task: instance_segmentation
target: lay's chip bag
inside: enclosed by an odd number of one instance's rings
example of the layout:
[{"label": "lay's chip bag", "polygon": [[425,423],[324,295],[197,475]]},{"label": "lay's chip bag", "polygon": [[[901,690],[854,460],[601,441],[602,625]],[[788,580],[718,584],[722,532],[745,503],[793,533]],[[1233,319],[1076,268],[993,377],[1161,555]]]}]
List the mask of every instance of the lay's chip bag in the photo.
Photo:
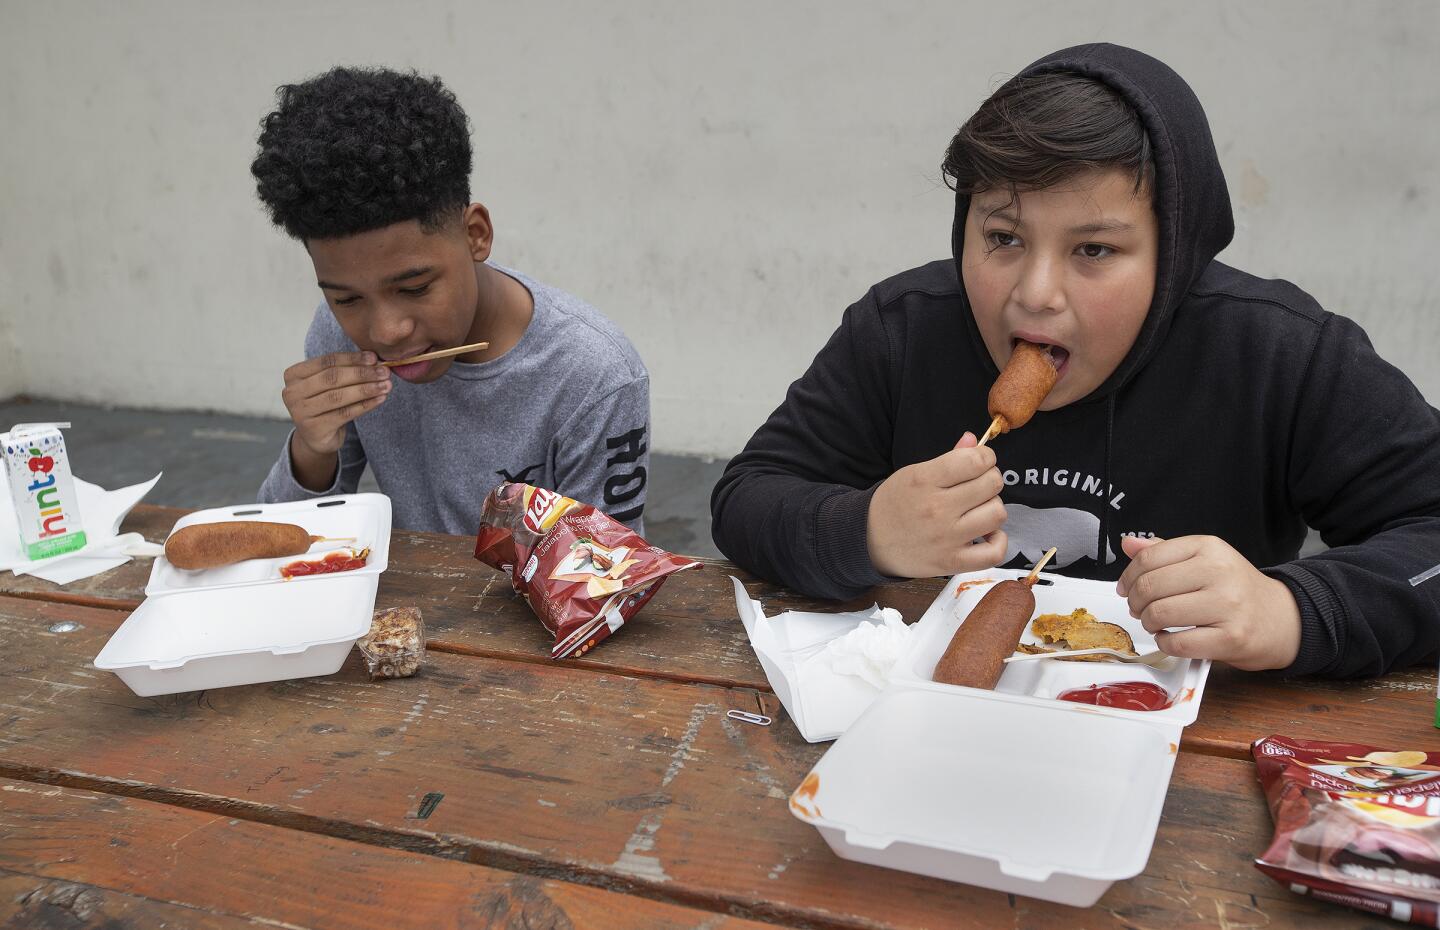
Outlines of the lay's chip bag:
[{"label": "lay's chip bag", "polygon": [[488,495],[483,505],[475,553],[477,559],[508,574],[515,590],[524,596],[543,625],[555,636],[552,659],[582,655],[623,625],[656,593],[665,578],[677,571],[700,566],[698,562],[683,559],[647,543],[643,538],[598,509],[545,489],[518,483],[503,483]]}]

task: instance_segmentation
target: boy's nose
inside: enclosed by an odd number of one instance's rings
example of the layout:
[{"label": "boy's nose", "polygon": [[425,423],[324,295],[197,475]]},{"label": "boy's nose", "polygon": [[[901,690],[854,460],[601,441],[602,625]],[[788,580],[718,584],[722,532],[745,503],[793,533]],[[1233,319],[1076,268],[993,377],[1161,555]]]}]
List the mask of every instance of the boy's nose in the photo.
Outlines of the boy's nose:
[{"label": "boy's nose", "polygon": [[403,347],[415,329],[415,323],[411,315],[399,310],[381,306],[371,318],[369,335],[373,345]]},{"label": "boy's nose", "polygon": [[1022,268],[1014,293],[1015,298],[1025,310],[1035,313],[1055,312],[1063,308],[1063,263],[1043,256],[1036,256],[1029,259]]}]

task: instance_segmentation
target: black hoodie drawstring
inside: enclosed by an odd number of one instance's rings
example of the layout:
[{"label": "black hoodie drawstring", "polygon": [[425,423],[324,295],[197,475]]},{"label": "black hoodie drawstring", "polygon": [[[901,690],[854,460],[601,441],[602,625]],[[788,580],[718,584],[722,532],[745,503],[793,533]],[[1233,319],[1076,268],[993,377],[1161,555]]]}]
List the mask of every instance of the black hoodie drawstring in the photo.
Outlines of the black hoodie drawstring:
[{"label": "black hoodie drawstring", "polygon": [[1104,490],[1104,498],[1102,503],[1096,561],[1098,566],[1103,569],[1106,564],[1108,514],[1110,499],[1113,489],[1110,484],[1110,475],[1115,399],[1115,391],[1107,396],[1106,411],[1105,453],[1102,474],[1102,486]]}]

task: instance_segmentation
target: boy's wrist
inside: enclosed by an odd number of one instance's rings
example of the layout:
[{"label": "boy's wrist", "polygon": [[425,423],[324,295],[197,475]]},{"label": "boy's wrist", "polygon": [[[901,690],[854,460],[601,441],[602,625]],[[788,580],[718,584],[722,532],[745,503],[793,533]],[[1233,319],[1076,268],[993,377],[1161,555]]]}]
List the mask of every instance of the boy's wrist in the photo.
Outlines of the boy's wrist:
[{"label": "boy's wrist", "polygon": [[1274,632],[1271,648],[1271,660],[1266,664],[1271,669],[1285,669],[1293,665],[1299,656],[1303,630],[1300,606],[1290,588],[1284,581],[1274,578],[1266,578],[1267,586],[1271,591],[1267,602],[1270,608],[1269,613]]},{"label": "boy's wrist", "polygon": [[321,492],[330,488],[334,483],[339,463],[339,453],[319,453],[307,446],[297,432],[292,432],[289,447],[291,471],[297,483],[306,490],[313,492]]}]

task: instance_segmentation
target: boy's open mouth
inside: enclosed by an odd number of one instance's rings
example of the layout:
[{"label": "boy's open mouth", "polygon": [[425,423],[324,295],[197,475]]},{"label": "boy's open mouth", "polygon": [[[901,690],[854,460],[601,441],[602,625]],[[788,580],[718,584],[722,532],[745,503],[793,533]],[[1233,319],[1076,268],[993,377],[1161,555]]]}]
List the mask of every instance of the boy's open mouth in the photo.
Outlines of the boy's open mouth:
[{"label": "boy's open mouth", "polygon": [[1068,363],[1070,353],[1068,349],[1060,345],[1038,339],[1031,339],[1018,336],[1012,338],[1012,349],[1021,342],[1029,342],[1043,349],[1047,357],[1056,370],[1058,376],[1063,376]]},{"label": "boy's open mouth", "polygon": [[[432,361],[426,360],[404,365],[393,366],[390,370],[397,376],[408,381],[413,381],[424,377],[430,368]],[[396,353],[393,358],[381,357],[383,361],[389,361],[411,357],[433,351],[436,347],[432,344],[415,350],[402,353]]]}]

